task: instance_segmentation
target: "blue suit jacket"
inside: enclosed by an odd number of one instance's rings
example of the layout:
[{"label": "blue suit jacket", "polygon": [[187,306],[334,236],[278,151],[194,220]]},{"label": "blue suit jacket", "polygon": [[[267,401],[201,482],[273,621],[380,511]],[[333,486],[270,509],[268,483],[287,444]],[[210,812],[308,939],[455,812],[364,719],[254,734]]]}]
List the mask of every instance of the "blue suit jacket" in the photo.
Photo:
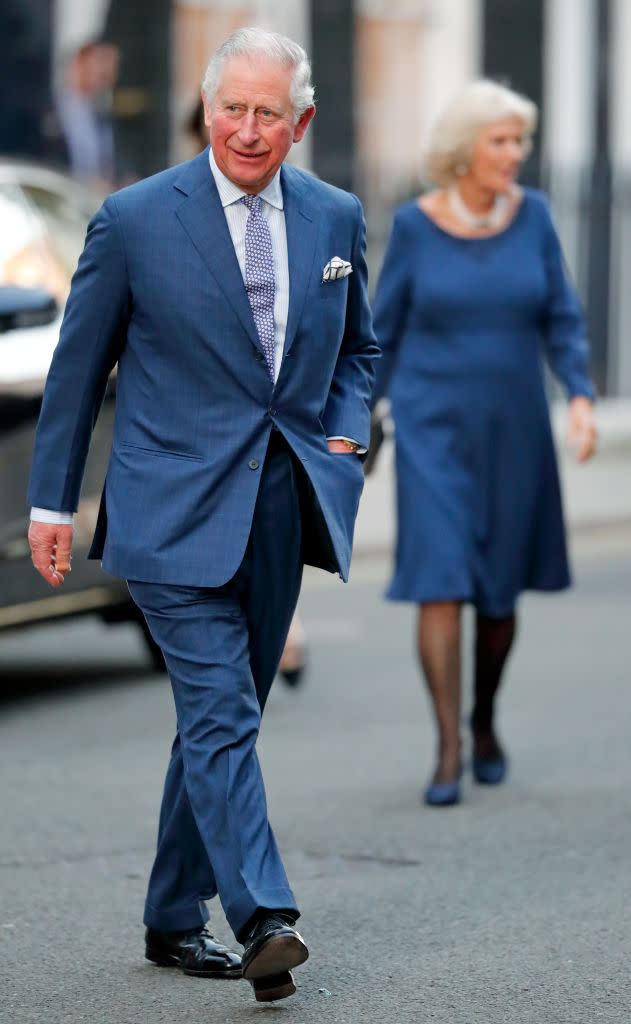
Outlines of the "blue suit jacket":
[{"label": "blue suit jacket", "polygon": [[[31,505],[66,511],[76,510],[90,438],[111,369],[118,363],[116,410],[112,452],[92,552],[113,575],[156,582],[218,587],[233,576],[245,552],[270,431],[274,422],[289,442],[307,473],[307,560],[348,577],[355,515],[364,481],[359,457],[329,453],[326,436],[343,435],[368,446],[370,396],[376,347],[367,297],[363,215],[358,199],[287,165],[281,171],[290,273],[289,309],[283,359],[275,387],[270,379],[206,151],[194,159],[110,196],[89,226],[85,248],[74,277],[58,345],[49,372],[35,444],[29,498]],[[352,263],[352,275],[323,284],[322,268],[335,255]]]}]

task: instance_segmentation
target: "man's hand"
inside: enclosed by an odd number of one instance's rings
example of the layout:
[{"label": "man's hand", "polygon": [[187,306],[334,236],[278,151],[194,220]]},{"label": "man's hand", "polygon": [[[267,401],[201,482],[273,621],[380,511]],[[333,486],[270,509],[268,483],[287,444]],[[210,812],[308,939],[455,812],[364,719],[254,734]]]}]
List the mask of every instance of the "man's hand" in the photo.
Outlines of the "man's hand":
[{"label": "man's hand", "polygon": [[329,451],[333,453],[348,454],[356,452],[359,446],[355,443],[339,439],[328,439],[327,442]]},{"label": "man's hand", "polygon": [[52,587],[59,587],[63,582],[66,573],[70,571],[70,562],[73,533],[73,526],[66,524],[54,524],[32,521],[30,525],[28,536],[34,567]]},{"label": "man's hand", "polygon": [[597,431],[593,411],[593,404],[590,399],[585,396],[577,396],[570,401],[567,437],[569,445],[575,449],[578,462],[585,462],[596,450]]}]

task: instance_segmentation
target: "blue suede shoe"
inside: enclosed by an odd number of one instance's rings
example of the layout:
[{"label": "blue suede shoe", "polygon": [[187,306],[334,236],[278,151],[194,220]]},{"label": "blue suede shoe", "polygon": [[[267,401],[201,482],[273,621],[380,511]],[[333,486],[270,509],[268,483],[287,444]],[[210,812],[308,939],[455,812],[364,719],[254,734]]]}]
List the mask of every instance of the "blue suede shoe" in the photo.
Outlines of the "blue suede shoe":
[{"label": "blue suede shoe", "polygon": [[472,768],[475,781],[481,784],[492,785],[496,785],[501,783],[505,780],[508,769],[508,763],[506,757],[500,757],[492,759],[484,759],[474,755],[472,759]]},{"label": "blue suede shoe", "polygon": [[424,793],[424,801],[427,805],[436,807],[456,805],[460,802],[461,795],[460,776],[454,780],[444,783],[431,782],[426,789]]}]

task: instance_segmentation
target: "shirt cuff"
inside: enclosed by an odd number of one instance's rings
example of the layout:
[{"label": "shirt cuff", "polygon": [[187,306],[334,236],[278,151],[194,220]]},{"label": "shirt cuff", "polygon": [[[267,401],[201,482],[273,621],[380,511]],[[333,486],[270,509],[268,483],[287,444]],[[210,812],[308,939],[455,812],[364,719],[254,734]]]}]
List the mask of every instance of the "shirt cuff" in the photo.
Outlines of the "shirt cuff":
[{"label": "shirt cuff", "polygon": [[31,508],[30,517],[31,521],[38,522],[61,525],[73,525],[73,514],[71,513],[56,511],[34,507]]},{"label": "shirt cuff", "polygon": [[[357,444],[356,439],[346,437],[339,435],[327,437],[327,441],[330,440],[339,440],[348,441],[353,444]],[[361,446],[356,449],[355,454],[364,454],[368,451],[365,447],[361,447]]]}]

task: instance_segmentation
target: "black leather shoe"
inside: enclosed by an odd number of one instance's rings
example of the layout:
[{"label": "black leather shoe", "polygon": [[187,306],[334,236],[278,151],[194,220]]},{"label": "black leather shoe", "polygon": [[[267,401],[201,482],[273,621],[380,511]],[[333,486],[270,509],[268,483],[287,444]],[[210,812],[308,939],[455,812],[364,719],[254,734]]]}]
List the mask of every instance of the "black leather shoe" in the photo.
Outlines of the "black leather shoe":
[{"label": "black leather shoe", "polygon": [[255,996],[258,1001],[267,1001],[283,998],[296,992],[291,970],[308,959],[308,950],[302,938],[285,916],[270,914],[259,921],[245,939],[243,958],[243,977],[252,983]]},{"label": "black leather shoe", "polygon": [[287,685],[293,688],[297,687],[300,683],[304,673],[305,667],[304,663],[292,669],[286,669],[282,668],[279,670],[280,674]]},{"label": "black leather shoe", "polygon": [[292,972],[288,970],[276,975],[263,977],[259,979],[253,979],[251,982],[256,1000],[263,1002],[275,1001],[289,996],[295,993],[296,989]]},{"label": "black leather shoe", "polygon": [[206,929],[202,928],[191,932],[168,932],[151,929],[146,929],[145,942],[145,957],[160,966],[179,966],[185,974],[205,978],[240,978],[242,974],[241,957],[215,939]]}]

